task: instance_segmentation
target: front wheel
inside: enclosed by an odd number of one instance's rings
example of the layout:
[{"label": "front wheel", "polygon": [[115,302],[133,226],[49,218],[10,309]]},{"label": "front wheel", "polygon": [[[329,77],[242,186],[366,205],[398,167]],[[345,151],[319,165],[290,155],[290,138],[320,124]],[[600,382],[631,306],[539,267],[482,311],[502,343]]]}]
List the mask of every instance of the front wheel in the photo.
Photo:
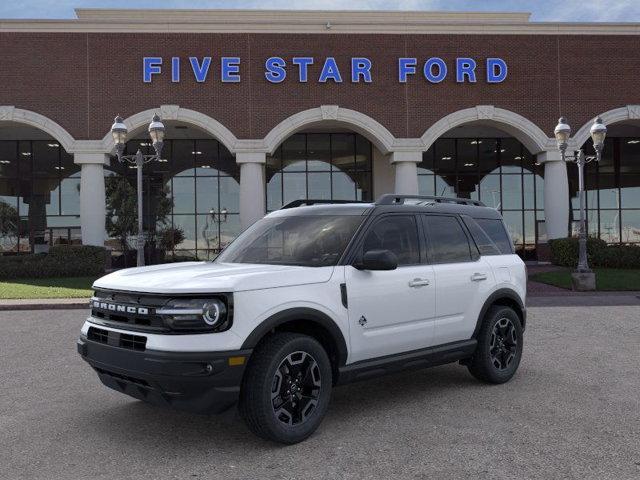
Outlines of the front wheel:
[{"label": "front wheel", "polygon": [[239,405],[239,411],[249,428],[260,437],[280,443],[291,444],[300,442],[312,434],[320,424],[328,408],[332,386],[332,371],[330,361],[323,347],[313,337],[292,333],[278,333],[271,336],[258,346],[252,356],[243,380]]},{"label": "front wheel", "polygon": [[478,344],[475,352],[468,365],[469,372],[476,378],[484,382],[497,384],[504,383],[511,379],[519,366],[523,350],[523,334],[520,319],[514,310],[509,307],[496,305],[490,308],[486,314],[477,337]]}]

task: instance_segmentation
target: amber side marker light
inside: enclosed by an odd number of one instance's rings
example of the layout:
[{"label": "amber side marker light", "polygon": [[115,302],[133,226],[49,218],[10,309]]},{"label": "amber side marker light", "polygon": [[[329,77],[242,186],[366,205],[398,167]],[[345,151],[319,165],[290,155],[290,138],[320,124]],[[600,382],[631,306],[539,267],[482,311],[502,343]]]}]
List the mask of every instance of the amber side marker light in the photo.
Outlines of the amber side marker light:
[{"label": "amber side marker light", "polygon": [[239,366],[244,365],[245,361],[245,357],[243,356],[238,356],[234,357],[229,357],[228,361],[228,365],[231,366]]}]

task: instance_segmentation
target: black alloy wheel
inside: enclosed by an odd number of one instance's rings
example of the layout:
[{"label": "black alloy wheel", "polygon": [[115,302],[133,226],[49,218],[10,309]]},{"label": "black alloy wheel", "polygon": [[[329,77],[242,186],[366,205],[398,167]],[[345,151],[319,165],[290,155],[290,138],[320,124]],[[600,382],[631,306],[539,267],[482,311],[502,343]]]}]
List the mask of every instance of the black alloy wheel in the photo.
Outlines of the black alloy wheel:
[{"label": "black alloy wheel", "polygon": [[274,333],[261,342],[252,354],[244,376],[240,392],[239,411],[249,428],[257,435],[268,440],[286,444],[297,443],[307,438],[317,429],[328,409],[333,383],[331,362],[325,350],[316,339],[306,335],[290,332]]},{"label": "black alloy wheel", "polygon": [[516,329],[511,319],[504,317],[498,320],[494,325],[491,337],[490,350],[491,361],[498,370],[506,370],[516,357],[518,342]]},{"label": "black alloy wheel", "polygon": [[272,388],[272,404],[274,413],[278,420],[288,425],[297,425],[306,421],[317,406],[322,386],[320,370],[316,360],[311,354],[301,351],[296,351],[284,358],[274,374]]},{"label": "black alloy wheel", "polygon": [[498,384],[504,383],[510,380],[517,370],[520,363],[523,351],[523,334],[520,317],[511,307],[500,305],[494,305],[486,312],[476,338],[477,346],[473,356],[466,363],[471,374],[476,378],[484,382]]}]

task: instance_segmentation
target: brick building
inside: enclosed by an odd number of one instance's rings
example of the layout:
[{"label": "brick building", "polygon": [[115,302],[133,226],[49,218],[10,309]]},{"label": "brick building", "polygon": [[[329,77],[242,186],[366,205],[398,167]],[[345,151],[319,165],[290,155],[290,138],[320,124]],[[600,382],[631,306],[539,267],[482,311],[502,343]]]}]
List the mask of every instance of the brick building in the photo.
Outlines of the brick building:
[{"label": "brick building", "polygon": [[105,226],[105,216],[117,212],[117,184],[134,184],[135,170],[116,161],[110,127],[116,114],[122,115],[129,130],[128,152],[151,151],[146,128],[154,112],[160,115],[167,129],[162,161],[144,165],[145,221],[151,240],[172,227],[184,232],[184,241],[172,247],[178,254],[210,259],[252,221],[296,198],[371,200],[388,192],[470,197],[501,210],[519,253],[534,259],[541,243],[575,233],[578,215],[576,166],[562,162],[552,135],[559,116],[566,116],[574,131],[570,148],[592,151],[588,127],[599,114],[609,130],[602,163],[587,167],[588,232],[612,243],[640,243],[640,26],[636,24],[536,23],[525,13],[324,12],[144,10],[79,10],[73,20],[0,20],[0,253],[40,251],[58,243],[106,244],[117,253],[123,246]]}]

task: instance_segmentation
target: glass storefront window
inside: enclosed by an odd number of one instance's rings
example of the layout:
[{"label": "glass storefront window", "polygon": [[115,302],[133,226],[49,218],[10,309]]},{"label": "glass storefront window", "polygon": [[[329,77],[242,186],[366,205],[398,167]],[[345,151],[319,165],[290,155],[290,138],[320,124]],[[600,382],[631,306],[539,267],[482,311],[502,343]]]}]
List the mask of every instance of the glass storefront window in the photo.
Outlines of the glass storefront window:
[{"label": "glass storefront window", "polygon": [[372,147],[370,142],[362,136],[352,133],[303,133],[296,134],[285,140],[273,155],[267,157],[266,172],[266,197],[267,211],[273,211],[290,202],[299,199],[372,200]]},{"label": "glass storefront window", "polygon": [[423,156],[423,160],[418,166],[419,193],[423,195],[454,196],[479,200],[489,207],[501,210],[515,243],[520,246],[518,252],[535,257],[535,247],[540,240],[539,235],[544,233],[544,227],[538,229],[538,221],[544,221],[544,189],[543,170],[535,165],[534,158],[519,141],[513,138],[440,138]]},{"label": "glass storefront window", "polygon": [[50,246],[62,243],[80,243],[79,226],[79,201],[80,167],[73,163],[73,156],[69,154],[54,140],[2,140],[0,144],[0,253],[10,253],[44,251]]},{"label": "glass storefront window", "polygon": [[[163,148],[162,161],[154,161],[145,165],[143,171],[143,188],[145,231],[151,230],[151,250],[149,262],[157,262],[172,256],[188,259],[213,259],[228,242],[221,234],[221,230],[239,232],[239,169],[232,154],[215,139],[179,140],[167,139]],[[136,170],[121,164],[114,157],[108,170],[104,170],[107,182],[126,182],[129,194],[135,195],[135,181]],[[139,148],[146,154],[152,153],[152,147],[147,140],[133,140],[127,143],[126,152],[135,152]],[[121,240],[112,238],[106,243],[114,250],[122,250]],[[128,249],[134,248],[134,236],[129,232],[127,242]],[[178,231],[184,239],[170,248],[173,240],[179,240],[173,233]],[[135,202],[126,205],[131,209],[130,215],[137,215]],[[107,204],[110,204],[109,191],[107,187]],[[115,214],[112,220],[117,221]]]},{"label": "glass storefront window", "polygon": [[[639,243],[640,239],[637,233],[637,211],[640,211],[640,138],[618,137],[608,137],[605,143],[602,162],[592,162],[587,165],[585,177],[587,220],[589,234],[602,239],[609,243]],[[572,210],[572,233],[577,235],[577,227],[579,219],[578,178],[576,165],[568,164],[568,173]],[[587,154],[592,154],[591,140],[583,146]]]}]

